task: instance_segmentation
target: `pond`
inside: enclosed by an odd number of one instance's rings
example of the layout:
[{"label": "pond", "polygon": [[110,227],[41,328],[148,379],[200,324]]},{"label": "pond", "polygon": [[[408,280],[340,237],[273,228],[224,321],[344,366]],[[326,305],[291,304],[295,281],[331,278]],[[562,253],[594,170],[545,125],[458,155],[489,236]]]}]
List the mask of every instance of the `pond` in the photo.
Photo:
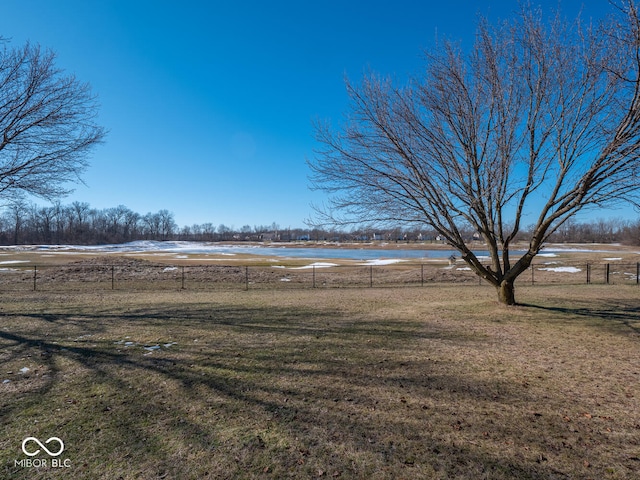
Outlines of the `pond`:
[{"label": "pond", "polygon": [[[411,260],[448,258],[452,255],[460,256],[458,251],[450,249],[429,249],[427,244],[424,248],[402,248],[393,246],[389,248],[339,247],[311,247],[297,246],[293,247],[278,245],[271,246],[257,245],[221,244],[216,243],[171,241],[164,242],[152,241],[136,241],[122,244],[98,245],[100,246],[45,245],[37,246],[38,250],[56,252],[70,250],[81,251],[122,253],[141,252],[166,252],[180,254],[208,254],[231,255],[243,254],[289,258],[369,260],[384,258],[389,259],[404,259]],[[488,257],[488,251],[473,251],[478,257]],[[514,255],[521,253],[513,251]]]},{"label": "pond", "polygon": [[[275,244],[271,246],[251,244],[244,245],[203,242],[173,241],[135,241],[130,243],[92,246],[62,245],[40,245],[34,248],[39,251],[56,252],[75,251],[125,253],[165,252],[180,254],[205,254],[231,255],[244,254],[288,258],[321,259],[346,259],[353,260],[396,259],[416,260],[433,259],[444,259],[454,255],[459,258],[460,254],[457,250],[449,249],[430,249],[428,243],[422,248],[418,248],[414,245],[410,248],[402,248],[402,246],[391,245],[387,248],[377,248],[346,246],[323,247],[309,246],[287,246],[280,244]],[[546,256],[553,257],[559,252],[605,252],[609,250],[598,250],[549,246],[538,256]],[[474,254],[479,258],[488,258],[489,254],[487,250],[473,250]],[[525,250],[512,250],[511,254],[515,259],[524,254]]]}]

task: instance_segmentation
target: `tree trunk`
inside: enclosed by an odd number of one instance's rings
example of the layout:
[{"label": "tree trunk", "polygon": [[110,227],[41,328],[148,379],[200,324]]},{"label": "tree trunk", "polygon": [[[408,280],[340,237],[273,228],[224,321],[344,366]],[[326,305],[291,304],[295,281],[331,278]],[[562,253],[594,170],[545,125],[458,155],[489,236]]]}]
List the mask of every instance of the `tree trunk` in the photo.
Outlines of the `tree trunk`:
[{"label": "tree trunk", "polygon": [[516,305],[515,296],[515,292],[514,285],[513,281],[508,281],[504,280],[497,286],[498,298],[501,303],[507,305]]}]

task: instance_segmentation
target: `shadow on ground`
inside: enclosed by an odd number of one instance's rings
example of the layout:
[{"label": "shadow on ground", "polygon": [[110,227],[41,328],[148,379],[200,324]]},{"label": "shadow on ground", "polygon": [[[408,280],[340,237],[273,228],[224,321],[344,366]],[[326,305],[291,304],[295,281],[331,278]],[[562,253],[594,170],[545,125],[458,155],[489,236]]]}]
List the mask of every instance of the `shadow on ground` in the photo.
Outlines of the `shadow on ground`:
[{"label": "shadow on ground", "polygon": [[[5,436],[0,470],[5,478],[52,478],[56,472],[19,468],[12,463],[25,436],[64,438],[75,478],[454,478],[570,478],[573,473],[557,467],[539,445],[527,445],[519,426],[504,420],[527,420],[530,429],[542,428],[549,437],[562,438],[566,427],[542,420],[521,408],[538,400],[507,378],[478,378],[466,371],[467,366],[424,350],[425,345],[463,347],[486,341],[423,321],[348,314],[339,309],[255,307],[196,303],[179,306],[163,305],[79,314],[14,312],[1,315],[0,343],[2,364],[16,368],[25,363],[34,366],[27,374],[13,374],[3,393],[0,410]],[[636,316],[618,307],[587,313],[627,324],[637,331]],[[581,450],[565,448],[562,455],[582,466]],[[551,308],[563,315],[586,316],[588,309]]]}]

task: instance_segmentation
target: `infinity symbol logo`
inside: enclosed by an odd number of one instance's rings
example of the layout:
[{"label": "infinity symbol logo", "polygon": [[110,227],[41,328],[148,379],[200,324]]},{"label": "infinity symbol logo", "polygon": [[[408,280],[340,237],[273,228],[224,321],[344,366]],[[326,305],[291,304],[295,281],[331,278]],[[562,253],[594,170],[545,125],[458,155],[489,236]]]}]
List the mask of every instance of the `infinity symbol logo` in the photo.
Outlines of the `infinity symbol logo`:
[{"label": "infinity symbol logo", "polygon": [[34,452],[27,451],[26,444],[31,441],[36,443],[49,455],[54,457],[60,455],[64,450],[64,443],[60,438],[56,437],[52,437],[46,440],[44,444],[48,444],[53,441],[57,441],[60,448],[58,452],[51,452],[41,441],[34,437],[28,437],[23,440],[22,445],[22,449],[25,454],[29,456],[35,456],[40,452],[40,448]]}]

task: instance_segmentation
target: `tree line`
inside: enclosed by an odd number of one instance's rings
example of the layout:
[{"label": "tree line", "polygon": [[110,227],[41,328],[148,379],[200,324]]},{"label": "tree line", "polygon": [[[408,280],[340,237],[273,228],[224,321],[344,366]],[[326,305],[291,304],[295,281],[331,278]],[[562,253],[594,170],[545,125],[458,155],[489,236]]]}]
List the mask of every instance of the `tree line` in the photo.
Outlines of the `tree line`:
[{"label": "tree line", "polygon": [[[13,203],[0,212],[0,245],[52,244],[66,244],[89,245],[129,242],[139,240],[172,241],[272,241],[277,242],[300,241],[320,241],[353,242],[374,240],[392,242],[445,242],[432,228],[353,228],[349,230],[314,228],[284,228],[275,223],[267,225],[245,225],[238,228],[221,224],[208,223],[178,226],[173,213],[165,209],[144,214],[136,212],[123,205],[102,209],[92,208],[88,202],[75,202],[65,205],[58,202],[48,206],[42,206],[21,201]],[[640,219],[635,221],[614,218],[610,219],[598,219],[586,222],[568,221],[550,238],[549,242],[566,243],[620,243],[640,246]],[[478,233],[469,228],[463,233],[470,241],[479,240]],[[522,231],[521,240],[527,239],[527,228]]]},{"label": "tree line", "polygon": [[89,203],[76,201],[66,206],[58,202],[48,206],[41,206],[19,201],[6,206],[0,217],[0,244],[80,244],[84,245],[108,243],[121,243],[141,239],[166,240],[172,237],[177,230],[173,214],[167,210],[142,215],[122,205],[112,208],[100,209],[92,208]]}]

